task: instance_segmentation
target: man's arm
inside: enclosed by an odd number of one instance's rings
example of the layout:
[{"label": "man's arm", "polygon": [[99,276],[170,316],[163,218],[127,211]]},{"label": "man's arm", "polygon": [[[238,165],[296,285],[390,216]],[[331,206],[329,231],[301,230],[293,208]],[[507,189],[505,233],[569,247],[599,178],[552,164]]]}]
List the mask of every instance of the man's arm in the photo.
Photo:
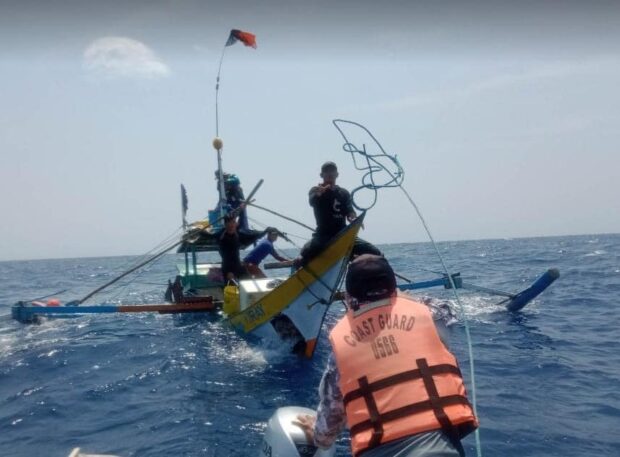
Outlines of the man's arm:
[{"label": "man's arm", "polygon": [[331,185],[329,185],[319,184],[319,185],[312,187],[309,192],[309,202],[310,206],[314,207],[323,194],[328,190],[331,189]]},{"label": "man's arm", "polygon": [[344,205],[344,212],[349,222],[353,221],[357,216],[352,204],[352,199],[350,193],[345,189],[341,188],[343,200],[345,204]]},{"label": "man's arm", "polygon": [[278,254],[273,246],[272,247],[271,252],[270,254],[277,260],[281,262],[284,262],[290,260]]},{"label": "man's arm", "polygon": [[317,410],[317,417],[314,427],[314,441],[316,445],[322,448],[328,448],[333,444],[344,427],[346,423],[346,416],[342,394],[339,387],[339,374],[333,353],[328,357],[328,363],[319,387],[319,404]]},{"label": "man's arm", "polygon": [[319,197],[322,193],[319,186],[315,186],[310,189],[308,196],[309,194],[309,202],[310,206],[314,207]]},{"label": "man's arm", "polygon": [[319,396],[320,398],[316,418],[308,415],[299,415],[293,423],[301,428],[304,432],[308,441],[322,448],[327,449],[333,444],[344,427],[346,423],[346,415],[343,401],[343,397],[338,384],[339,380],[339,375],[333,354],[329,356],[328,362],[319,387]]}]

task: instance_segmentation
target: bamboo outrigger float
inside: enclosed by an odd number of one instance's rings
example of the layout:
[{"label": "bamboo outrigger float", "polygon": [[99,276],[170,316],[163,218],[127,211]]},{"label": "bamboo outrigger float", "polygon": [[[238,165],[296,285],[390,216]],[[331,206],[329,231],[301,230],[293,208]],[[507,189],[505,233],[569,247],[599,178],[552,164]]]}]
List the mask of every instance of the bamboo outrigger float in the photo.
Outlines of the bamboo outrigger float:
[{"label": "bamboo outrigger float", "polygon": [[125,305],[102,305],[82,306],[70,304],[66,306],[52,305],[41,302],[25,302],[21,301],[12,306],[12,317],[17,320],[23,323],[34,323],[39,322],[41,318],[65,318],[78,317],[90,314],[138,313],[155,312],[161,314],[195,313],[199,312],[212,312],[216,307],[213,303],[203,302],[203,303],[169,304]]}]

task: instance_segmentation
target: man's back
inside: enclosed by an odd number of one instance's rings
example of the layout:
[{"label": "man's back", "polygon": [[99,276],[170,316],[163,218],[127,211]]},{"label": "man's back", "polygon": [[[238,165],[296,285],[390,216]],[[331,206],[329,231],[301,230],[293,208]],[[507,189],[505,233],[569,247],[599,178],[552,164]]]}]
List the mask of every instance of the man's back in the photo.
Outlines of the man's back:
[{"label": "man's back", "polygon": [[262,240],[257,244],[257,246],[242,260],[246,263],[250,263],[255,265],[259,265],[269,254],[273,254],[274,248],[272,242],[267,238],[266,238]]}]

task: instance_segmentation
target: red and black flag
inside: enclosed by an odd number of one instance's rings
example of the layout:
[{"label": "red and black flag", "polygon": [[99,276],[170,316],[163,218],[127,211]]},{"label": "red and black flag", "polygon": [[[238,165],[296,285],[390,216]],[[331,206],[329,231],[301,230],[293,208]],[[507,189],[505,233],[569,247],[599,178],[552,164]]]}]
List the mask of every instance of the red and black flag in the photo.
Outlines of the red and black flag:
[{"label": "red and black flag", "polygon": [[232,29],[228,39],[225,46],[229,46],[234,45],[237,41],[241,41],[245,46],[250,46],[255,49],[257,48],[256,39],[256,35],[236,29]]}]

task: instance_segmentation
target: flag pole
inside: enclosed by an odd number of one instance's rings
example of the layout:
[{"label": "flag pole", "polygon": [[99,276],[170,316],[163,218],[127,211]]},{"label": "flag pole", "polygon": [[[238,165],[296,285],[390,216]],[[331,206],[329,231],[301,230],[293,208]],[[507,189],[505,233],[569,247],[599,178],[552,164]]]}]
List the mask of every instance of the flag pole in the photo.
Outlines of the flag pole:
[{"label": "flag pole", "polygon": [[219,93],[220,77],[222,65],[225,53],[227,47],[226,44],[223,48],[221,56],[219,63],[217,76],[216,81],[215,107],[216,121],[216,137],[219,137],[219,112],[218,97]]},{"label": "flag pole", "polygon": [[216,127],[215,138],[213,144],[217,151],[218,171],[218,178],[219,184],[218,188],[219,196],[220,217],[224,217],[225,194],[223,170],[222,167],[222,144],[221,139],[218,143],[219,135],[219,106],[218,101],[219,95],[220,77],[222,65],[227,45],[224,45],[219,63],[216,81],[215,107]]},{"label": "flag pole", "polygon": [[224,217],[224,206],[226,202],[224,180],[224,175],[222,169],[222,153],[223,143],[219,136],[219,90],[221,71],[226,48],[232,45],[239,40],[243,42],[244,45],[256,48],[256,44],[255,35],[235,29],[232,29],[223,48],[219,63],[216,81],[215,107],[216,115],[216,136],[213,142],[213,147],[217,150],[218,164],[218,170],[219,184],[218,189],[220,196],[219,204],[220,208],[220,217]]}]

